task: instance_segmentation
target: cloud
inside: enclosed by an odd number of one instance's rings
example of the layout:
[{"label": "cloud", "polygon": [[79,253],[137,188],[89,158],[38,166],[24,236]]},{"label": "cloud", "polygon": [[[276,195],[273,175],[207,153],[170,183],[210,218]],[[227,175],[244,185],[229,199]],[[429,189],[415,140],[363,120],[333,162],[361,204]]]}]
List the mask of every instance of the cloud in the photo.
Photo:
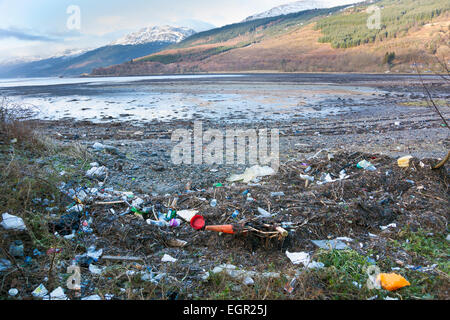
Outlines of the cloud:
[{"label": "cloud", "polygon": [[60,39],[52,37],[50,37],[46,35],[40,35],[26,32],[21,30],[13,29],[9,28],[11,29],[0,29],[0,39],[13,38],[18,40],[31,41],[52,42],[56,42],[60,41]]}]

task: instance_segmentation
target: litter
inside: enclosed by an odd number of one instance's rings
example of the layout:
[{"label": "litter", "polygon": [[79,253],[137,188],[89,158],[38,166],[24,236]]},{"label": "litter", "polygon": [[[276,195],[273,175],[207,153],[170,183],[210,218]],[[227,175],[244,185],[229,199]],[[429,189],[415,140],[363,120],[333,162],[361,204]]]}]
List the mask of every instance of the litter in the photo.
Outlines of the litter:
[{"label": "litter", "polygon": [[81,300],[102,300],[100,296],[96,294],[97,295],[93,295],[82,298]]},{"label": "litter", "polygon": [[187,241],[176,239],[172,239],[168,241],[169,246],[174,247],[184,247],[187,243]]},{"label": "litter", "polygon": [[191,227],[195,229],[195,230],[199,230],[203,229],[205,225],[205,221],[203,217],[204,216],[198,215],[194,215],[190,221],[190,223]]},{"label": "litter", "polygon": [[294,291],[297,280],[295,277],[293,278],[285,285],[284,290],[288,292],[290,294]]},{"label": "litter", "polygon": [[104,269],[97,266],[93,265],[95,264],[90,264],[89,267],[89,271],[93,274],[98,275],[102,274],[103,270]]},{"label": "litter", "polygon": [[4,229],[8,230],[12,230],[23,231],[27,229],[24,222],[22,218],[12,215],[8,213],[3,213],[2,216],[3,221],[0,224]]},{"label": "litter", "polygon": [[254,284],[254,280],[251,278],[252,277],[246,276],[243,281],[243,284],[246,285],[252,285]]},{"label": "litter", "polygon": [[302,264],[305,266],[307,266],[310,262],[310,256],[308,253],[304,252],[294,252],[292,253],[288,251],[286,251],[286,256],[290,259],[293,264]]},{"label": "litter", "polygon": [[394,291],[396,290],[410,285],[410,284],[405,278],[400,275],[393,273],[380,273],[377,278],[377,280],[381,285],[383,288],[389,291]]},{"label": "litter", "polygon": [[156,226],[160,227],[164,227],[169,226],[169,223],[167,221],[163,220],[157,220],[147,219],[146,222],[147,224]]},{"label": "litter", "polygon": [[23,257],[24,255],[24,246],[22,241],[20,240],[16,240],[10,245],[9,249],[9,253],[14,257]]},{"label": "litter", "polygon": [[0,259],[0,272],[2,272],[8,270],[12,265],[12,264],[9,260],[5,259]]},{"label": "litter", "polygon": [[257,209],[260,214],[258,217],[267,218],[272,216],[272,214],[271,214],[267,211],[259,207]]},{"label": "litter", "polygon": [[409,163],[411,158],[413,158],[413,157],[409,155],[407,156],[402,157],[397,160],[398,166],[404,168],[409,167]]},{"label": "litter", "polygon": [[301,174],[300,173],[300,178],[304,180],[311,181],[309,182],[314,182],[315,178],[312,176]]},{"label": "litter", "polygon": [[100,166],[102,167],[93,167],[86,172],[86,176],[89,178],[96,178],[101,179],[105,178],[107,173],[107,168],[104,166]]},{"label": "litter", "polygon": [[371,171],[376,171],[376,167],[366,160],[362,160],[357,164],[357,168],[363,169]]},{"label": "litter", "polygon": [[284,196],[285,196],[284,192],[271,192],[271,197]]},{"label": "litter", "polygon": [[246,169],[243,174],[234,174],[230,176],[226,181],[231,182],[242,181],[243,183],[247,183],[259,177],[275,174],[275,170],[271,167],[267,166],[262,167],[258,165],[256,165]]},{"label": "litter", "polygon": [[380,228],[381,230],[385,230],[389,228],[395,228],[397,227],[396,223],[392,223],[386,226],[380,226]]},{"label": "litter", "polygon": [[172,219],[171,221],[170,219],[169,226],[172,227],[176,227],[180,226],[181,222],[181,220],[179,219]]},{"label": "litter", "polygon": [[48,294],[48,291],[43,284],[40,284],[32,293],[33,296],[37,298],[42,298]]},{"label": "litter", "polygon": [[67,296],[66,296],[62,287],[58,287],[50,293],[50,300],[68,300]]},{"label": "litter", "polygon": [[19,293],[18,289],[14,288],[11,288],[8,292],[9,295],[13,297],[17,295]]},{"label": "litter", "polygon": [[178,260],[174,258],[167,254],[164,254],[164,255],[161,260],[163,262],[175,262]]},{"label": "litter", "polygon": [[104,255],[106,256],[102,256],[102,260],[107,260],[124,261],[144,261],[144,259],[139,257],[131,256],[116,256]]},{"label": "litter", "polygon": [[95,250],[95,248],[96,247],[92,246],[88,248],[87,253],[87,257],[91,258],[95,261],[96,261],[100,258],[103,253],[103,249]]},{"label": "litter", "polygon": [[181,211],[177,211],[177,216],[178,216],[187,222],[190,223],[192,218],[200,211],[196,210],[179,210]]},{"label": "litter", "polygon": [[315,244],[317,246],[322,249],[330,250],[343,250],[348,248],[347,244],[339,240],[311,240],[311,242]]}]

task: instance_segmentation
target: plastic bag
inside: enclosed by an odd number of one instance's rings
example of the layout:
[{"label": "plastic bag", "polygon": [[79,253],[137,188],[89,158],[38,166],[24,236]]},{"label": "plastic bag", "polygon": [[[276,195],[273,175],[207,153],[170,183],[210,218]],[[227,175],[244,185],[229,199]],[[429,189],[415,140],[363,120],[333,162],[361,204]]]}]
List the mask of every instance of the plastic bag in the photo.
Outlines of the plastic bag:
[{"label": "plastic bag", "polygon": [[380,283],[383,288],[389,291],[394,291],[396,290],[410,285],[410,284],[405,278],[400,275],[393,273],[380,273],[377,279]]}]

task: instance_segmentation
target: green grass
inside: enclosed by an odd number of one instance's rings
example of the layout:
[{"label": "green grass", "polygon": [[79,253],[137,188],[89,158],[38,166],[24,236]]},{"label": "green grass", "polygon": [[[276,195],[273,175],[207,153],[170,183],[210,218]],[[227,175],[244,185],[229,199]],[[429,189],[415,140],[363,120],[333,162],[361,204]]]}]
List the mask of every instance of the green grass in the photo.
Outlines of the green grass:
[{"label": "green grass", "polygon": [[423,266],[423,263],[438,264],[439,269],[448,275],[450,275],[450,261],[449,263],[450,253],[449,244],[443,235],[429,235],[425,230],[420,230],[416,232],[406,231],[402,231],[400,240],[394,240],[393,243],[394,248],[402,249],[409,253],[413,258],[413,262]]}]

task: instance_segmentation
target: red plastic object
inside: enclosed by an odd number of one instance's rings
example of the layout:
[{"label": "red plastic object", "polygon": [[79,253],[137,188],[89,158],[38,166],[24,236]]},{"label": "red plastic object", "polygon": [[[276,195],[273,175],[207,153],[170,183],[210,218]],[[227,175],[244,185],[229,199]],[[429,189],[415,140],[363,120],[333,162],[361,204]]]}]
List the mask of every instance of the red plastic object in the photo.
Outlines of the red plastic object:
[{"label": "red plastic object", "polygon": [[196,215],[191,219],[190,224],[195,230],[201,230],[205,225],[205,221],[202,215]]}]

